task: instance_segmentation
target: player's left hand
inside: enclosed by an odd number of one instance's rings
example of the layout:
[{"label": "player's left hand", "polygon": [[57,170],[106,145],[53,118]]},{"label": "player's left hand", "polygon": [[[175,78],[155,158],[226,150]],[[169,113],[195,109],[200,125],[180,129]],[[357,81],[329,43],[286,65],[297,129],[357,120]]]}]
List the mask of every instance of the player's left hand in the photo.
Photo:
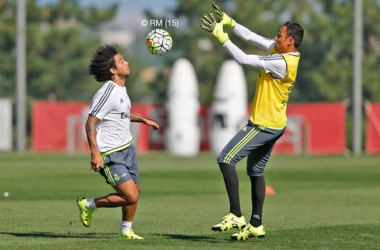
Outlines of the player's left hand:
[{"label": "player's left hand", "polygon": [[158,122],[154,120],[146,119],[145,124],[149,126],[151,126],[151,131],[157,131],[159,129],[159,125]]},{"label": "player's left hand", "polygon": [[227,40],[229,40],[228,34],[223,31],[223,25],[221,22],[217,22],[212,12],[209,12],[209,15],[205,14],[203,14],[203,18],[200,19],[201,25],[200,27],[204,30],[211,33],[219,42],[219,43],[223,45]]}]

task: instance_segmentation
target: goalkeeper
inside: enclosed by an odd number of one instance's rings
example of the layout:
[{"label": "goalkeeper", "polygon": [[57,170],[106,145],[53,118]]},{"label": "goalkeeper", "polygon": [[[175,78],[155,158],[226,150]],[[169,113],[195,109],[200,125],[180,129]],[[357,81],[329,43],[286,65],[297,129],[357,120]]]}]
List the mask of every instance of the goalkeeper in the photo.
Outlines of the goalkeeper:
[{"label": "goalkeeper", "polygon": [[[239,24],[220,9],[214,2],[212,5],[218,18],[211,12],[201,18],[201,28],[211,33],[235,60],[242,65],[248,65],[261,70],[257,78],[255,95],[253,99],[249,122],[230,141],[224,148],[217,159],[221,171],[223,176],[230,203],[230,213],[224,217],[220,223],[211,228],[215,231],[224,231],[234,228],[241,230],[230,237],[234,240],[245,240],[251,237],[261,238],[265,236],[265,232],[262,222],[263,205],[265,196],[265,187],[264,170],[270,156],[274,144],[283,135],[287,122],[286,111],[289,95],[295,82],[300,55],[297,49],[302,42],[304,30],[297,22],[286,22],[280,29],[274,39],[267,39],[251,31]],[[240,208],[239,183],[235,165],[247,155],[247,173],[250,178],[251,184],[252,214],[247,225]],[[230,28],[234,34],[246,41],[268,52],[268,56],[247,55],[234,44],[223,30],[223,26]]]}]

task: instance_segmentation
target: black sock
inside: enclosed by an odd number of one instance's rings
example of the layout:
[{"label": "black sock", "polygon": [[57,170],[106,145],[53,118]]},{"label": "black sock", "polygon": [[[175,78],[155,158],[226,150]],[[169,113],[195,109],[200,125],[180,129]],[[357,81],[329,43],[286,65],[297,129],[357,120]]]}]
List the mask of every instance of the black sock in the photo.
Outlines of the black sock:
[{"label": "black sock", "polygon": [[263,207],[265,196],[265,181],[264,176],[255,177],[251,176],[250,175],[251,185],[252,209],[251,219],[250,220],[250,224],[254,226],[255,227],[262,225],[262,215]]},{"label": "black sock", "polygon": [[230,204],[230,213],[232,213],[238,217],[241,217],[242,215],[240,207],[239,192],[239,182],[238,177],[235,166],[223,163],[219,163],[220,169],[223,175],[224,180],[228,195]]}]

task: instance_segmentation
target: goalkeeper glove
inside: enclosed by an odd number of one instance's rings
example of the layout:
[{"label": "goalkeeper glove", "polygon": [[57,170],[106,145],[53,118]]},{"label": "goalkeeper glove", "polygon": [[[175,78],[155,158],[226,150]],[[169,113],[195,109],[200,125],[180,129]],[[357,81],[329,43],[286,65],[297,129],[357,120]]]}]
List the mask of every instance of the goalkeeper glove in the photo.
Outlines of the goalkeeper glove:
[{"label": "goalkeeper glove", "polygon": [[236,25],[236,21],[230,17],[225,13],[213,2],[212,5],[216,14],[221,18],[221,21],[222,25],[226,25],[230,28],[234,28]]},{"label": "goalkeeper glove", "polygon": [[209,16],[206,14],[203,15],[203,18],[200,19],[201,23],[201,28],[206,31],[210,32],[219,42],[219,43],[223,45],[227,40],[229,40],[228,34],[223,31],[223,25],[221,22],[217,23],[213,13],[211,12],[209,12]]}]

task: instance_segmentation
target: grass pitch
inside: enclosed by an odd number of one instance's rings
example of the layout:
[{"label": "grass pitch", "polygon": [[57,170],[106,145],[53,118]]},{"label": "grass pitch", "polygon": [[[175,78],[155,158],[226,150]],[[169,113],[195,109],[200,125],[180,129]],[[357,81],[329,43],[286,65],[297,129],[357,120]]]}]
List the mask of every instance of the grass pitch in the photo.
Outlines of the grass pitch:
[{"label": "grass pitch", "polygon": [[[380,249],[380,157],[298,157],[272,156],[266,170],[266,184],[272,186],[277,194],[266,196],[263,218],[267,236],[263,239],[250,239],[245,242],[230,242],[230,235],[236,231],[217,233],[211,231],[211,226],[217,223],[227,213],[229,208],[224,184],[214,156],[206,153],[193,158],[177,158],[164,153],[150,153],[138,157],[141,175],[141,196],[133,227],[136,233],[144,237],[145,241],[128,241],[116,238],[120,223],[121,212],[119,208],[97,210],[94,214],[92,227],[86,228],[80,224],[75,200],[78,196],[97,197],[113,191],[99,174],[89,172],[89,155],[41,154],[0,153],[0,249],[182,249]],[[250,215],[250,184],[245,172],[245,161],[238,164],[240,182],[241,206],[247,219]],[[5,191],[9,192],[9,197],[2,196]]]}]

